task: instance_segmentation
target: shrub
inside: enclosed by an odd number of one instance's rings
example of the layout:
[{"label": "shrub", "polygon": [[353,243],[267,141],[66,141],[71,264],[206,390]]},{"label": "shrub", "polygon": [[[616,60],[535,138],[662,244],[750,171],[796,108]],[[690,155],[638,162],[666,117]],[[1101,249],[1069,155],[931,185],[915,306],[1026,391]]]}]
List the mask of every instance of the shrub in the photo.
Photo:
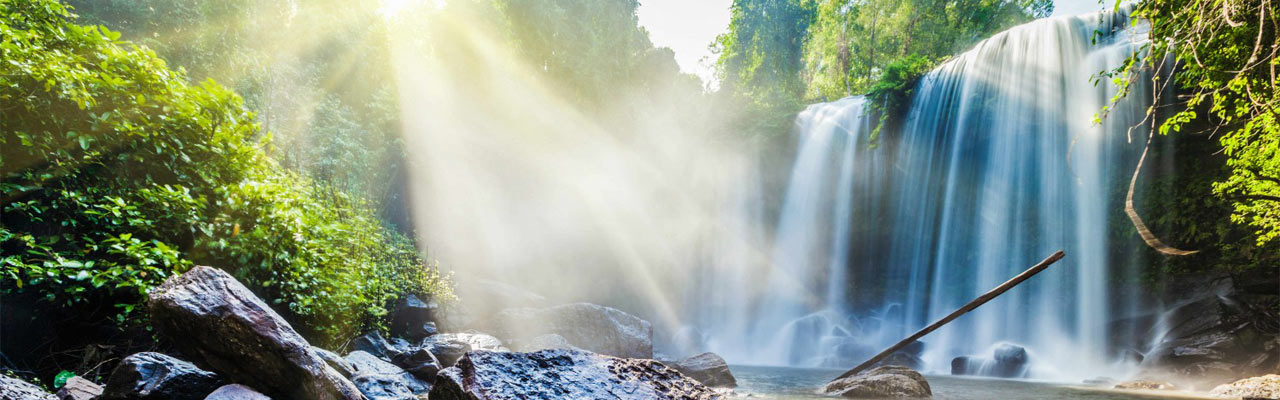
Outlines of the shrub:
[{"label": "shrub", "polygon": [[320,343],[335,344],[364,327],[381,325],[386,305],[404,292],[445,299],[451,296],[445,280],[418,253],[411,239],[385,228],[363,202],[281,168],[261,151],[267,140],[238,96],[212,81],[192,86],[181,71],[172,71],[150,50],[119,41],[119,34],[101,27],[76,25],[66,7],[53,0],[0,0],[0,167],[0,269],[2,294],[37,294],[54,307],[114,304],[117,322],[140,321],[132,311],[152,287],[198,263],[228,269]]}]

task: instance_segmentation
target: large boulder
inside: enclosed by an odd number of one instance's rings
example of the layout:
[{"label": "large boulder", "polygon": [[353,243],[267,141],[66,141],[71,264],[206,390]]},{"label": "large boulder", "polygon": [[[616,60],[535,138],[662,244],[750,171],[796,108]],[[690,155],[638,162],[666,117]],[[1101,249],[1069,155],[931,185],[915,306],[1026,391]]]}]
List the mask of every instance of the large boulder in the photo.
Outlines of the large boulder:
[{"label": "large boulder", "polygon": [[403,337],[415,342],[420,341],[424,338],[438,333],[434,320],[438,307],[437,303],[424,301],[411,293],[399,301],[395,310],[392,315],[391,331],[394,336]]},{"label": "large boulder", "polygon": [[523,342],[517,345],[516,351],[523,352],[530,352],[549,349],[576,349],[577,347],[569,343],[567,339],[557,334],[544,334]]},{"label": "large boulder", "polygon": [[353,376],[352,380],[358,389],[366,396],[372,400],[416,399],[419,395],[426,395],[431,388],[431,384],[396,366],[370,353],[358,350],[346,355],[345,360],[353,369]]},{"label": "large boulder", "polygon": [[208,395],[204,400],[271,400],[271,398],[246,386],[238,384],[232,384],[220,387]]},{"label": "large boulder", "polygon": [[925,378],[918,372],[906,367],[893,365],[877,367],[852,376],[832,381],[819,390],[819,394],[845,397],[850,398],[927,398],[932,396],[931,388]]},{"label": "large boulder", "polygon": [[1221,397],[1240,398],[1248,400],[1259,399],[1280,399],[1280,375],[1271,374],[1267,375],[1239,380],[1229,384],[1221,385],[1212,390],[1211,395]]},{"label": "large boulder", "polygon": [[92,400],[97,398],[103,394],[103,387],[84,378],[77,376],[73,376],[65,381],[64,385],[58,391],[56,395],[59,400]]},{"label": "large boulder", "polygon": [[524,343],[544,334],[556,334],[566,339],[568,343],[578,348],[610,356],[629,358],[653,358],[652,328],[649,322],[617,309],[588,303],[574,303],[546,308],[514,308],[504,310],[477,325],[478,330],[491,333],[506,343]]},{"label": "large boulder", "polygon": [[55,396],[45,391],[40,387],[15,377],[0,372],[0,400],[56,400]]},{"label": "large boulder", "polygon": [[470,352],[453,367],[441,371],[436,384],[428,397],[433,400],[544,399],[552,398],[637,400],[666,399],[713,399],[719,396],[710,389],[655,360],[617,358],[573,349],[552,349],[528,353],[477,351]]},{"label": "large boulder", "polygon": [[353,384],[326,363],[313,349],[286,321],[226,272],[210,267],[198,266],[185,273],[170,278],[150,294],[149,306],[153,323],[162,335],[195,361],[211,368],[230,381],[243,383],[263,391],[274,397],[322,400],[357,399],[365,398]]},{"label": "large boulder", "polygon": [[685,375],[711,387],[724,387],[729,388],[736,387],[736,380],[733,376],[725,360],[715,353],[707,352],[683,359],[674,363],[673,367]]},{"label": "large boulder", "polygon": [[1163,314],[1162,319],[1168,328],[1154,337],[1163,338],[1146,353],[1141,363],[1144,371],[1157,374],[1169,374],[1182,379],[1229,379],[1280,370],[1280,340],[1273,328],[1258,324],[1254,308],[1233,295],[1211,295],[1173,308]]},{"label": "large boulder", "polygon": [[353,367],[344,359],[339,355],[330,351],[321,348],[315,347],[313,349],[320,358],[333,369],[341,374],[346,378],[350,378],[354,373]]},{"label": "large boulder", "polygon": [[137,399],[174,400],[200,400],[223,384],[221,379],[214,373],[200,369],[194,364],[163,354],[151,352],[143,352],[131,355],[123,359],[113,371],[107,381],[101,397],[104,400],[133,400]]}]

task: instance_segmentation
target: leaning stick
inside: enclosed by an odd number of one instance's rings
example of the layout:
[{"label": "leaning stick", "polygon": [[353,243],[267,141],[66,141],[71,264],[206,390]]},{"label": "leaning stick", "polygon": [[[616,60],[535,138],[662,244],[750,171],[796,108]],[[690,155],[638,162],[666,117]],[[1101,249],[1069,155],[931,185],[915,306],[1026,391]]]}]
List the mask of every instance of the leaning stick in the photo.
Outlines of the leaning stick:
[{"label": "leaning stick", "polygon": [[1064,257],[1063,251],[1058,251],[1039,263],[977,298],[943,318],[920,330],[836,378],[837,380],[852,376],[860,372],[886,357],[968,312],[973,310],[998,296],[1040,272]]}]

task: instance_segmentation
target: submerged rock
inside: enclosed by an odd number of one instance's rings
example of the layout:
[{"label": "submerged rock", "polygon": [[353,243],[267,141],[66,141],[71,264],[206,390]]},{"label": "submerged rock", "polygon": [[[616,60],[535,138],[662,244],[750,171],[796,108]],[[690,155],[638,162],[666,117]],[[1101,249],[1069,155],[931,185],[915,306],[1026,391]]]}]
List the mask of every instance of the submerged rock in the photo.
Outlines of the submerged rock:
[{"label": "submerged rock", "polygon": [[729,388],[736,387],[736,381],[724,359],[715,353],[707,352],[679,360],[672,366],[685,375],[711,387],[725,387]]},{"label": "submerged rock", "polygon": [[174,400],[200,400],[223,384],[221,380],[215,373],[203,370],[191,363],[163,354],[151,352],[143,352],[128,356],[114,369],[107,381],[101,397],[104,400],[132,400],[137,399]]},{"label": "submerged rock", "polygon": [[1211,391],[1211,395],[1223,397],[1235,397],[1248,400],[1259,399],[1280,399],[1280,375],[1272,374],[1268,375],[1243,379],[1229,384],[1220,385]]},{"label": "submerged rock", "polygon": [[902,366],[881,366],[860,373],[856,375],[832,381],[819,390],[819,394],[839,396],[849,398],[927,398],[932,396],[931,389],[926,379],[918,372]]},{"label": "submerged rock", "polygon": [[994,351],[991,358],[985,358],[970,356],[962,356],[954,358],[951,363],[951,375],[978,375],[1005,378],[1021,378],[1027,375],[1029,364],[1029,358],[1025,348],[1010,344],[1000,344]]},{"label": "submerged rock", "polygon": [[185,273],[170,278],[151,293],[149,304],[153,323],[162,335],[195,360],[211,368],[231,381],[242,382],[276,397],[321,400],[364,399],[353,384],[326,363],[301,336],[282,318],[226,272],[212,267],[198,266]]},{"label": "submerged rock", "polygon": [[718,393],[655,360],[617,358],[573,349],[552,349],[528,353],[477,351],[470,352],[453,367],[441,371],[429,398],[435,400],[542,399],[607,399],[628,400],[683,399],[697,400],[718,398]]},{"label": "submerged rock", "polygon": [[211,393],[203,400],[271,400],[271,398],[246,386],[238,384],[223,385]]},{"label": "submerged rock", "polygon": [[0,400],[54,400],[58,398],[47,392],[38,386],[21,379],[0,373]]},{"label": "submerged rock", "polygon": [[57,398],[60,400],[92,400],[99,397],[103,392],[103,387],[84,378],[77,376],[73,376],[65,381],[64,386],[57,391]]},{"label": "submerged rock", "polygon": [[558,334],[575,347],[601,354],[619,357],[648,359],[653,357],[652,328],[649,322],[617,309],[589,303],[575,303],[545,308],[515,308],[503,310],[491,318],[477,325],[481,331],[490,332],[507,343],[521,343],[546,334]]}]

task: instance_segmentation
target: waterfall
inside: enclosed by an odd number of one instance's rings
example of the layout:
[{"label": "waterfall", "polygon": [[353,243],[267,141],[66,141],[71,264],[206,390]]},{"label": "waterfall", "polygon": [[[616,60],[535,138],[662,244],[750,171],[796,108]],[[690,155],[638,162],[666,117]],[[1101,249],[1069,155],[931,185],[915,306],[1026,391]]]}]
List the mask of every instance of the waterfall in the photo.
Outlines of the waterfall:
[{"label": "waterfall", "polygon": [[1090,378],[1116,366],[1107,350],[1106,323],[1119,290],[1108,282],[1136,270],[1140,257],[1115,256],[1111,229],[1123,215],[1123,191],[1150,129],[1137,128],[1152,101],[1150,79],[1138,79],[1129,95],[1096,125],[1093,116],[1105,107],[1118,89],[1105,78],[1095,86],[1090,76],[1119,66],[1145,38],[1143,27],[1130,25],[1127,10],[1037,20],[989,38],[922,77],[898,126],[870,138],[876,118],[867,116],[866,100],[858,96],[810,106],[797,117],[798,151],[778,223],[768,279],[770,291],[751,311],[754,323],[743,334],[750,346],[715,349],[736,363],[849,367],[958,307],[1057,250],[1066,250],[1067,258],[1035,278],[923,339],[923,369],[946,374],[954,356],[984,355],[1003,342],[1024,346],[1031,361],[1031,378]]}]

